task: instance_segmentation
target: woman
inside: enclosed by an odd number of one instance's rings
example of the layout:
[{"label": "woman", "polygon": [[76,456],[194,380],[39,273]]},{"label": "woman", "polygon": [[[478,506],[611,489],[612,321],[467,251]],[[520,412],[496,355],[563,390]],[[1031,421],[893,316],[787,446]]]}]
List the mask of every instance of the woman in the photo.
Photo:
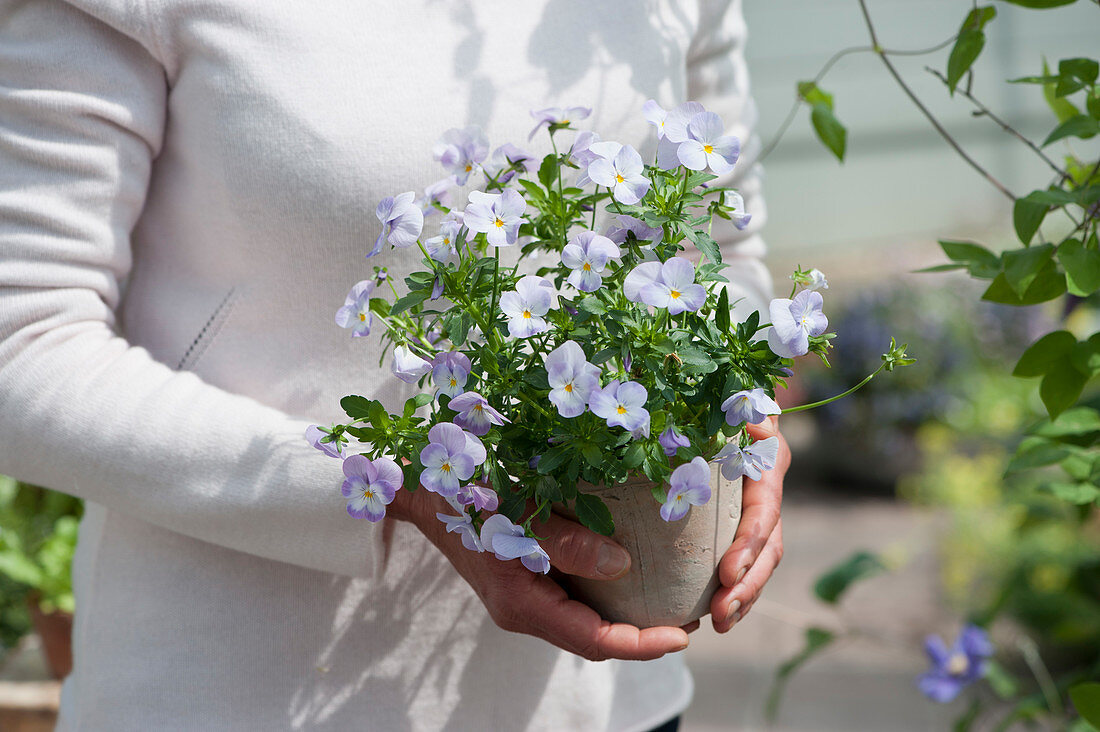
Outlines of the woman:
[{"label": "woman", "polygon": [[[61,729],[649,729],[676,716],[690,700],[691,680],[676,652],[688,643],[685,629],[611,626],[549,583],[468,553],[430,522],[432,495],[400,493],[387,520],[373,527],[343,514],[339,461],[322,460],[301,438],[308,423],[332,421],[340,395],[361,392],[394,407],[405,398],[378,363],[378,343],[352,342],[331,320],[340,297],[369,270],[363,258],[378,232],[374,203],[441,177],[430,146],[449,127],[480,124],[495,144],[524,141],[532,108],[581,104],[595,108],[588,122],[606,138],[642,146],[653,141],[639,110],[649,97],[668,107],[690,97],[719,113],[747,145],[735,177],[757,219],[747,232],[722,231],[735,285],[748,307],[766,304],[770,289],[756,228],[762,217],[749,125],[753,120],[742,57],[744,28],[737,2],[598,4],[580,0],[310,4],[120,0],[0,0],[0,435],[0,471],[88,499],[75,566],[75,670],[63,687]],[[782,553],[778,511],[784,463],[747,489],[743,522],[722,566],[723,585],[712,605],[716,628],[727,631],[753,602]],[[616,544],[561,521],[546,544],[560,570],[612,577],[627,561]],[[405,249],[375,257],[400,281],[416,258]]]}]

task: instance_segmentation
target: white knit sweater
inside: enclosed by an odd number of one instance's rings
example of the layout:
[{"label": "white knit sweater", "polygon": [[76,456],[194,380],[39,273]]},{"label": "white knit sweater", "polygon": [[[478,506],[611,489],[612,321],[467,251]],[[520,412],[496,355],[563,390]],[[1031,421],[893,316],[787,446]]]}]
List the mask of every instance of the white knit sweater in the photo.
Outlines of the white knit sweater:
[{"label": "white knit sweater", "polygon": [[[344,513],[339,464],[306,446],[305,426],[338,418],[340,395],[361,392],[394,407],[409,394],[378,365],[379,341],[352,339],[332,319],[351,284],[370,275],[364,256],[379,231],[374,206],[381,197],[419,188],[443,176],[429,149],[446,128],[480,124],[494,146],[509,141],[525,146],[532,108],[580,104],[595,108],[586,126],[649,153],[655,143],[640,110],[650,96],[669,107],[690,97],[719,113],[745,144],[736,176],[755,219],[747,232],[715,228],[748,306],[766,303],[770,289],[757,230],[764,214],[751,161],[758,148],[742,53],[745,31],[738,1],[616,3],[591,0],[515,0],[292,3],[275,0],[0,0],[0,472],[88,499],[76,564],[75,671],[64,685],[61,728],[96,730],[458,729],[646,729],[686,708],[691,680],[678,655],[647,663],[590,663],[530,637],[500,631],[442,555],[409,524],[356,522]],[[414,261],[411,254],[388,252],[375,258],[401,280]]]}]

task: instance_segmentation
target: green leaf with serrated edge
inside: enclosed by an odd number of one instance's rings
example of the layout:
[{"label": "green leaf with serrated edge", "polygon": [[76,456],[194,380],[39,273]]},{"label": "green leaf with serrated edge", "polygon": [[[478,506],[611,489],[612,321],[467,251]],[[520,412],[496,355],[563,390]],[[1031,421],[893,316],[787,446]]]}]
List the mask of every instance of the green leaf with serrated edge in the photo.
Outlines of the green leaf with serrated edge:
[{"label": "green leaf with serrated edge", "polygon": [[1025,246],[1029,245],[1042,223],[1050,208],[1049,204],[1032,199],[1032,194],[1016,200],[1013,207],[1013,220],[1014,228],[1019,239]]},{"label": "green leaf with serrated edge", "polygon": [[1042,143],[1041,147],[1047,146],[1056,141],[1069,137],[1076,137],[1082,139],[1088,139],[1100,132],[1100,122],[1088,115],[1079,114],[1058,125]]},{"label": "green leaf with serrated edge", "polygon": [[1021,356],[1013,371],[1013,375],[1022,378],[1027,378],[1043,376],[1057,363],[1069,357],[1077,342],[1077,338],[1067,331],[1062,330],[1046,334],[1033,343]]},{"label": "green leaf with serrated edge", "polygon": [[960,79],[971,67],[980,54],[984,46],[985,38],[983,31],[984,26],[995,17],[996,11],[992,6],[986,6],[971,10],[964,21],[956,38],[955,43],[950,53],[947,66],[947,81],[949,89],[953,93]]},{"label": "green leaf with serrated edge", "polygon": [[820,103],[812,106],[811,111],[811,121],[814,129],[819,139],[840,161],[844,160],[846,149],[847,130],[836,117],[830,107]]},{"label": "green leaf with serrated edge", "polygon": [[805,630],[805,640],[804,647],[797,654],[779,666],[765,705],[765,716],[769,723],[774,722],[777,716],[780,702],[787,679],[799,668],[833,641],[836,636],[830,631],[816,627],[811,627]]},{"label": "green leaf with serrated edge", "polygon": [[720,249],[716,241],[709,235],[704,232],[697,232],[693,240],[696,247],[712,262],[716,264],[721,264],[723,260]]},{"label": "green leaf with serrated edge", "polygon": [[370,400],[362,396],[356,395],[344,396],[340,401],[341,407],[351,419],[366,419],[369,417],[371,405],[377,403],[373,400]]},{"label": "green leaf with serrated edge", "polygon": [[430,295],[430,290],[423,290],[409,293],[395,301],[391,307],[390,315],[395,316],[427,300]]},{"label": "green leaf with serrated edge", "polygon": [[845,591],[855,582],[883,570],[884,566],[878,557],[866,551],[858,551],[842,562],[829,570],[818,578],[814,586],[814,591],[818,598],[827,603],[836,604]]},{"label": "green leaf with serrated edge", "polygon": [[1086,435],[1096,432],[1100,432],[1100,412],[1090,407],[1077,407],[1067,410],[1056,419],[1050,422],[1041,424],[1031,430],[1031,434],[1054,438]]},{"label": "green leaf with serrated edge", "polygon": [[548,154],[543,160],[538,170],[537,174],[539,182],[549,191],[552,187],[553,183],[556,181],[559,167],[559,162],[557,156],[553,154]]},{"label": "green leaf with serrated edge", "polygon": [[1070,454],[1070,450],[1064,446],[1052,443],[1043,442],[1032,446],[1017,453],[1010,461],[1004,472],[1009,473],[1032,469],[1058,463]]},{"label": "green leaf with serrated edge", "polygon": [[1039,273],[1053,256],[1055,249],[1052,244],[1045,244],[1027,248],[1007,251],[1002,254],[1005,280],[1017,295],[1022,297]]},{"label": "green leaf with serrated edge", "polygon": [[626,451],[622,460],[623,466],[628,469],[632,469],[638,467],[642,462],[645,456],[645,451],[642,444],[635,442]]},{"label": "green leaf with serrated edge", "polygon": [[949,259],[966,265],[972,276],[984,279],[993,279],[1001,269],[1001,262],[998,256],[981,245],[972,242],[945,240],[939,240],[939,245]]},{"label": "green leaf with serrated edge", "polygon": [[1052,259],[1048,259],[1044,268],[1040,270],[1023,296],[1019,296],[1009,285],[1003,273],[998,275],[983,294],[982,299],[987,301],[1019,306],[1026,305],[1032,305],[1051,300],[1065,293],[1066,289],[1065,277],[1058,270]]},{"label": "green leaf with serrated edge", "polygon": [[603,463],[603,453],[596,444],[590,442],[584,444],[581,451],[584,458],[592,467],[599,468]]},{"label": "green leaf with serrated edge", "polygon": [[1077,505],[1083,505],[1091,503],[1100,497],[1100,488],[1090,483],[1081,482],[1077,483],[1057,482],[1051,482],[1042,487],[1061,500]]},{"label": "green leaf with serrated edge", "polygon": [[718,329],[724,333],[728,333],[730,329],[730,309],[727,288],[723,287],[721,290],[715,312],[715,323]]},{"label": "green leaf with serrated edge", "polygon": [[607,313],[608,309],[606,305],[596,297],[589,296],[581,299],[576,305],[578,309],[594,315],[601,315]]},{"label": "green leaf with serrated edge", "polygon": [[553,502],[562,502],[564,498],[559,484],[557,480],[551,476],[542,476],[537,480],[535,488],[536,494],[545,500]]},{"label": "green leaf with serrated edge", "polygon": [[574,509],[580,522],[585,526],[595,532],[605,536],[610,536],[614,533],[615,527],[610,511],[601,499],[594,495],[582,493],[575,498]]},{"label": "green leaf with serrated edge", "polygon": [[564,445],[560,445],[552,448],[542,455],[537,466],[537,472],[541,474],[548,474],[565,463],[572,455],[572,449]]},{"label": "green leaf with serrated edge", "polygon": [[1055,418],[1061,413],[1076,403],[1088,378],[1073,366],[1072,362],[1068,358],[1057,363],[1046,373],[1040,385],[1040,396],[1051,418]]},{"label": "green leaf with serrated edge", "polygon": [[403,417],[406,419],[410,418],[416,410],[432,401],[433,397],[428,394],[420,393],[405,401],[403,409]]},{"label": "green leaf with serrated edge", "polygon": [[1087,297],[1100,288],[1100,251],[1093,249],[1087,249],[1079,239],[1068,239],[1059,245],[1057,252],[1058,259],[1065,271],[1069,293],[1079,296]]},{"label": "green leaf with serrated edge", "polygon": [[498,512],[504,514],[508,519],[514,523],[519,522],[523,515],[526,509],[527,500],[522,494],[516,493],[508,493],[500,497],[498,508]]},{"label": "green leaf with serrated edge", "polygon": [[1079,716],[1100,731],[1100,683],[1091,681],[1077,684],[1068,688],[1068,694]]}]

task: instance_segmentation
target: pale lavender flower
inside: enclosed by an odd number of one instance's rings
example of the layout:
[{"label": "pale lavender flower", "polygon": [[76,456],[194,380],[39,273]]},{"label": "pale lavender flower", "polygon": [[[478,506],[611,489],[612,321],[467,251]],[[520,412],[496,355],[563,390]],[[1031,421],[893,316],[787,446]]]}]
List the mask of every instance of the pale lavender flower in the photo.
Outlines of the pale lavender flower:
[{"label": "pale lavender flower", "polygon": [[773,436],[753,443],[743,449],[734,441],[727,443],[715,456],[713,460],[719,463],[722,475],[729,480],[733,480],[741,476],[745,476],[751,480],[760,480],[763,473],[774,468],[777,460],[779,442],[777,437]]},{"label": "pale lavender flower", "polygon": [[456,185],[465,185],[470,175],[486,156],[488,152],[488,142],[482,130],[474,125],[463,129],[454,128],[446,131],[433,148],[433,155],[451,175]]},{"label": "pale lavender flower", "polygon": [[657,159],[657,166],[665,170],[671,170],[680,166],[678,151],[679,145],[689,139],[688,128],[690,121],[695,115],[706,111],[704,107],[697,102],[687,102],[667,112],[664,119],[663,133],[658,142]]},{"label": "pale lavender flower", "polygon": [[581,172],[576,181],[577,187],[583,187],[591,182],[588,176],[588,166],[599,157],[590,147],[595,143],[600,142],[600,136],[596,133],[588,130],[584,130],[577,133],[569,153],[569,160],[580,168]]},{"label": "pale lavender flower", "polygon": [[508,246],[516,243],[526,205],[521,195],[512,189],[507,189],[501,193],[493,194],[472,190],[469,195],[469,202],[462,220],[471,232],[485,233],[488,243],[495,246]]},{"label": "pale lavender flower", "polygon": [[735,426],[744,422],[751,424],[759,424],[769,415],[776,415],[782,412],[778,404],[760,388],[738,391],[726,399],[721,406],[726,415],[726,420],[729,425]]},{"label": "pale lavender flower", "polygon": [[320,441],[330,433],[323,430],[317,425],[310,425],[305,432],[305,437],[310,445],[331,457],[338,458],[344,458],[346,449],[344,443],[339,443],[335,441],[325,442]]},{"label": "pale lavender flower", "polygon": [[499,498],[496,492],[492,488],[476,483],[471,483],[462,487],[457,496],[458,503],[464,506],[473,505],[477,510],[494,511],[498,508],[499,502]]},{"label": "pale lavender flower", "polygon": [[535,160],[531,153],[511,143],[505,143],[494,150],[488,161],[483,166],[486,174],[491,177],[501,175],[496,181],[501,184],[507,183],[516,175],[517,169],[528,172],[534,168]]},{"label": "pale lavender flower", "polygon": [[639,219],[628,215],[618,215],[618,224],[612,224],[608,229],[606,235],[612,242],[620,245],[626,243],[629,234],[633,234],[634,238],[639,241],[658,242],[663,238],[663,229],[659,227],[650,227]]},{"label": "pale lavender flower", "polygon": [[530,571],[538,573],[548,573],[550,568],[549,556],[542,548],[536,539],[526,536],[523,528],[514,524],[501,514],[494,514],[485,520],[482,526],[480,538],[485,549],[493,552],[499,560],[509,560],[519,558],[524,566]]},{"label": "pale lavender flower", "polygon": [[683,166],[692,170],[703,170],[709,167],[711,171],[717,175],[722,175],[732,171],[738,158],[740,150],[740,141],[734,136],[723,136],[724,127],[720,118],[712,112],[702,112],[692,117],[687,127],[688,139],[682,142],[677,149],[678,159]]},{"label": "pale lavender flower", "polygon": [[374,280],[363,280],[353,286],[346,298],[345,303],[336,313],[335,318],[336,324],[343,328],[351,328],[353,337],[360,337],[370,335],[373,318],[369,308],[370,297],[376,285]]},{"label": "pale lavender flower", "polygon": [[436,396],[445,395],[452,399],[463,392],[469,376],[471,365],[469,358],[460,352],[454,351],[437,354],[432,363],[432,379],[437,388]]},{"label": "pale lavender flower", "polygon": [[811,290],[829,289],[827,280],[824,274],[818,269],[814,268],[809,271],[810,282],[806,285],[806,289]]},{"label": "pale lavender flower", "polygon": [[638,436],[649,437],[650,414],[645,408],[648,393],[643,385],[630,381],[621,383],[617,380],[613,380],[606,387],[593,389],[589,396],[589,407],[594,414],[605,419],[609,427],[620,426]]},{"label": "pale lavender flower", "polygon": [[536,124],[528,136],[529,141],[542,127],[552,125],[569,125],[572,121],[586,119],[591,114],[591,108],[576,106],[575,107],[561,108],[554,107],[530,111],[531,116],[536,120]]},{"label": "pale lavender flower", "polygon": [[428,300],[434,300],[439,298],[443,293],[445,289],[445,284],[441,275],[437,275],[433,282],[433,287]]},{"label": "pale lavender flower", "polygon": [[674,426],[669,426],[658,436],[658,441],[662,447],[665,454],[670,457],[675,455],[680,447],[689,447],[690,445],[688,438],[677,431]]},{"label": "pale lavender flower", "polygon": [[436,203],[449,208],[451,205],[451,190],[454,184],[452,178],[448,177],[439,180],[425,187],[422,195],[416,202],[425,217],[438,210],[435,206]]},{"label": "pale lavender flower", "polygon": [[728,190],[723,193],[723,204],[733,209],[727,212],[736,228],[743,231],[751,221],[752,215],[746,212],[744,198],[736,191]]},{"label": "pale lavender flower", "polygon": [[395,247],[402,248],[415,245],[422,231],[424,218],[423,213],[415,201],[415,192],[409,191],[394,197],[386,197],[376,207],[376,216],[384,225],[368,258],[380,253],[383,242],[388,242]]},{"label": "pale lavender flower", "polygon": [[701,457],[696,456],[691,462],[680,465],[673,471],[669,481],[670,487],[665,501],[660,510],[661,517],[667,522],[680,520],[687,514],[691,506],[705,505],[711,496],[711,471],[707,462]]},{"label": "pale lavender flower", "polygon": [[544,318],[553,303],[554,293],[553,286],[544,278],[533,275],[526,275],[517,282],[515,290],[501,294],[500,304],[501,310],[509,319],[509,334],[516,338],[526,338],[545,331],[550,327]]},{"label": "pale lavender flower", "polygon": [[460,513],[456,515],[450,515],[438,512],[436,514],[437,519],[444,523],[447,533],[458,533],[465,548],[471,551],[481,552],[485,551],[478,534],[472,523],[472,517],[466,512],[465,508],[454,499],[447,499],[451,506]]},{"label": "pale lavender flower", "polygon": [[642,106],[643,115],[647,122],[654,126],[657,131],[658,139],[664,138],[665,123],[668,113],[655,99],[649,99]]},{"label": "pale lavender flower", "polygon": [[476,392],[467,391],[450,400],[447,407],[457,413],[454,423],[479,437],[488,433],[492,425],[501,425],[511,421],[490,405],[484,397]]},{"label": "pale lavender flower", "polygon": [[415,383],[432,369],[431,363],[415,354],[405,345],[399,345],[394,350],[391,365],[391,372],[398,378],[406,383]]},{"label": "pale lavender flower", "polygon": [[623,286],[624,293],[629,300],[657,307],[667,308],[671,316],[686,311],[696,311],[705,303],[706,291],[702,286],[694,283],[695,267],[691,261],[682,257],[673,257],[663,263],[655,261],[639,264],[626,276]]},{"label": "pale lavender flower", "polygon": [[982,677],[985,672],[988,658],[994,654],[994,648],[985,630],[973,624],[968,624],[961,632],[950,650],[939,636],[930,635],[925,638],[925,649],[931,664],[930,670],[918,679],[919,689],[929,698],[940,703],[947,703],[956,698],[963,688]]},{"label": "pale lavender flower", "polygon": [[568,418],[576,417],[584,412],[592,390],[598,387],[600,371],[599,367],[587,362],[584,352],[576,342],[570,340],[555,349],[546,356],[545,362],[550,388],[549,399],[557,408],[561,416]]},{"label": "pale lavender flower", "polygon": [[428,490],[452,498],[456,496],[462,484],[472,476],[476,467],[484,462],[487,456],[485,448],[478,438],[452,423],[441,422],[433,426],[428,433],[429,444],[420,451],[420,460],[425,469],[421,472],[420,483]]},{"label": "pale lavender flower", "polygon": [[463,225],[461,217],[453,212],[448,214],[441,220],[439,234],[425,241],[425,246],[431,258],[442,263],[457,253],[456,243]]},{"label": "pale lavender flower", "polygon": [[608,238],[589,230],[585,230],[571,237],[568,244],[563,248],[561,257],[563,265],[572,270],[567,279],[568,284],[583,292],[594,292],[604,284],[602,275],[609,260],[621,258],[621,252],[618,246]]},{"label": "pale lavender flower", "polygon": [[809,337],[822,335],[828,327],[827,317],[822,313],[823,299],[819,292],[812,290],[802,290],[792,299],[778,298],[771,301],[769,308],[772,325],[768,332],[768,342],[773,352],[780,356],[791,358],[803,355],[809,352]]},{"label": "pale lavender flower", "polygon": [[386,506],[393,501],[397,490],[402,486],[403,474],[401,469],[394,461],[387,458],[378,458],[373,461],[362,455],[352,455],[345,459],[342,466],[346,479],[342,486],[342,494],[347,500],[347,513],[354,518],[365,518],[375,523],[385,516]]},{"label": "pale lavender flower", "polygon": [[633,147],[613,142],[599,142],[591,145],[589,149],[598,156],[587,167],[587,176],[596,184],[611,189],[613,197],[623,204],[632,205],[639,202],[649,190],[652,182],[642,174],[644,165],[641,157]]}]

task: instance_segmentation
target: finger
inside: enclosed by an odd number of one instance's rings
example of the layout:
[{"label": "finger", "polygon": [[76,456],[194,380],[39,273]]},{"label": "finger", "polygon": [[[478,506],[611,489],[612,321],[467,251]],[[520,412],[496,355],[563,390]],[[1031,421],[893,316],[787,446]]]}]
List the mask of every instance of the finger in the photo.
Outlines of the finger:
[{"label": "finger", "polygon": [[688,636],[684,629],[665,626],[643,629],[624,623],[612,623],[603,619],[588,606],[569,598],[561,587],[547,578],[539,578],[539,582],[521,598],[511,598],[511,618],[499,624],[506,629],[535,635],[563,649],[594,661],[613,658],[627,660],[652,660],[687,647]]},{"label": "finger", "polygon": [[695,620],[681,627],[685,632],[689,634],[699,629],[701,624],[700,620]]},{"label": "finger", "polygon": [[546,522],[536,524],[533,528],[536,534],[547,537],[541,544],[549,556],[552,566],[565,573],[592,579],[614,579],[622,576],[630,569],[631,559],[629,553],[620,545],[612,540],[596,533],[576,522],[552,513]]},{"label": "finger", "polygon": [[711,606],[714,629],[720,633],[726,632],[746,616],[749,610],[759,597],[765,585],[782,559],[783,547],[781,522],[779,522],[759,558],[745,575],[742,581],[732,588],[721,587],[712,600]]},{"label": "finger", "polygon": [[[742,498],[742,514],[732,543],[719,562],[719,578],[724,587],[733,587],[745,574],[757,559],[779,521],[783,487],[783,478],[790,461],[789,449],[781,434],[777,432],[780,442],[776,468],[763,473],[760,480],[743,479]],[[760,424],[750,426],[761,429],[771,429],[766,421]]]}]

